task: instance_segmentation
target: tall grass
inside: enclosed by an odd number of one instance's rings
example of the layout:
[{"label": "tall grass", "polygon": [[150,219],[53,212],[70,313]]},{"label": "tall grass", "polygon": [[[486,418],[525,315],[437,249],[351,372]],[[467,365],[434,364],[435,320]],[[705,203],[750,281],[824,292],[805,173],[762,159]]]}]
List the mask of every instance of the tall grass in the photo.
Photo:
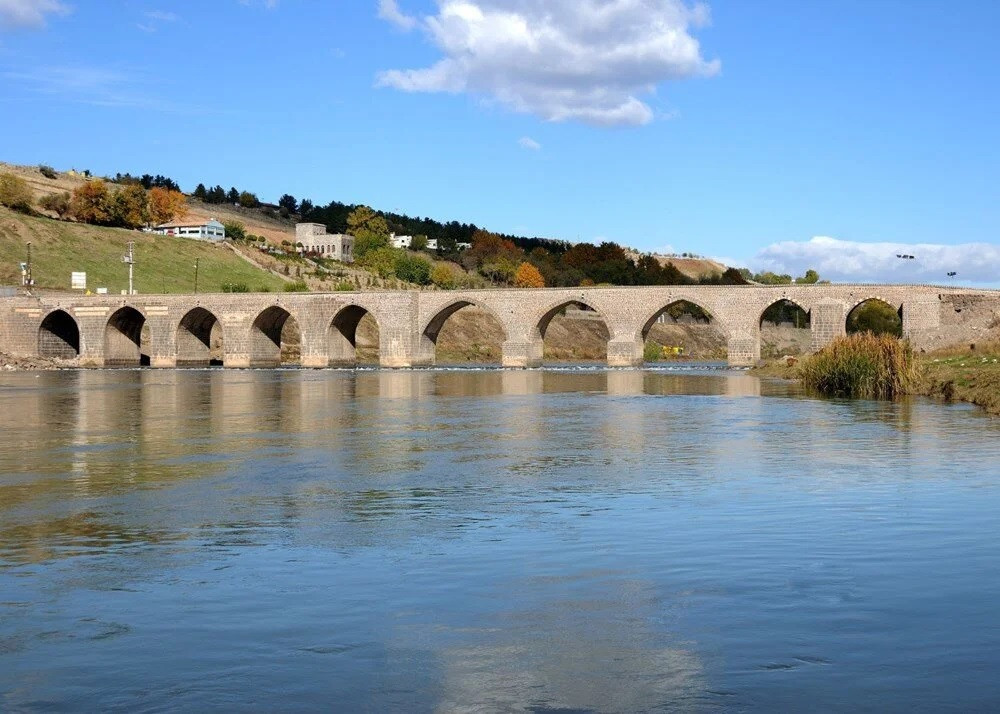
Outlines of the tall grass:
[{"label": "tall grass", "polygon": [[826,395],[862,398],[891,399],[912,389],[918,376],[918,370],[909,342],[887,335],[874,335],[868,331],[838,338],[822,350],[809,358],[801,365],[800,374],[803,382],[806,386]]}]

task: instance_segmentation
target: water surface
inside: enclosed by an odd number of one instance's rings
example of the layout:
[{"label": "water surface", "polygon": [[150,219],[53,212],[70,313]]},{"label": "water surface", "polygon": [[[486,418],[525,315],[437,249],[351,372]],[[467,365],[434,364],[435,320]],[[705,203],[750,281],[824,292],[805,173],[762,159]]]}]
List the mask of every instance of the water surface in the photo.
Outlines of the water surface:
[{"label": "water surface", "polygon": [[812,400],[791,385],[733,372],[595,369],[506,371],[99,371],[0,374],[0,711],[598,711],[968,711],[1000,708],[1000,424],[969,407],[916,400],[890,403]]}]

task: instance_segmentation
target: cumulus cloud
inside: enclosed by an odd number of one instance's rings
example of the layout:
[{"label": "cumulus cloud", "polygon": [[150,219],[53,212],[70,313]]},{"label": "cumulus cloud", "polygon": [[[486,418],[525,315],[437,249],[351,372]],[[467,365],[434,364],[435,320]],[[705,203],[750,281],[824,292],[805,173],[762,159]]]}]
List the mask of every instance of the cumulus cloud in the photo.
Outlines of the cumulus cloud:
[{"label": "cumulus cloud", "polygon": [[378,11],[378,17],[391,23],[404,31],[412,30],[417,25],[417,19],[402,12],[397,4],[396,0],[379,0]]},{"label": "cumulus cloud", "polygon": [[[752,262],[755,269],[799,275],[809,268],[817,269],[822,278],[840,282],[911,282],[946,283],[952,280],[946,273],[956,272],[955,281],[986,284],[1000,284],[1000,245],[984,243],[969,243],[952,245],[936,244],[909,244],[888,242],[870,243],[840,240],[829,237],[815,237],[807,241],[790,241],[771,244],[760,250]],[[915,256],[912,260],[896,258],[897,254]]]},{"label": "cumulus cloud", "polygon": [[[409,92],[466,92],[492,100],[519,112],[534,114],[551,122],[574,120],[602,126],[646,124],[654,119],[654,110],[639,97],[654,92],[659,82],[718,74],[719,60],[706,61],[689,29],[707,24],[709,17],[706,5],[687,6],[680,0],[438,0],[437,14],[422,18],[418,23],[444,57],[429,67],[417,69],[394,69],[379,73],[376,84]],[[404,18],[393,0],[381,0],[380,15],[399,25],[387,15],[387,6]]]},{"label": "cumulus cloud", "polygon": [[0,28],[6,29],[21,28],[41,28],[45,26],[47,16],[54,14],[66,14],[70,11],[68,6],[57,0],[0,0]]},{"label": "cumulus cloud", "polygon": [[526,137],[521,137],[518,141],[519,146],[525,149],[536,151],[540,150],[542,147],[540,143],[529,137],[525,136]]}]

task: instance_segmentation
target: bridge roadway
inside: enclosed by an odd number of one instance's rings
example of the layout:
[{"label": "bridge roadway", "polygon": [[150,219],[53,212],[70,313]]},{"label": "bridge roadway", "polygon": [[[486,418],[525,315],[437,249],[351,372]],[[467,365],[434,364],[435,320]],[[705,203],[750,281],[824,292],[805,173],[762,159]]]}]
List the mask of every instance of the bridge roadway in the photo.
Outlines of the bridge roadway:
[{"label": "bridge roadway", "polygon": [[353,363],[358,323],[369,312],[379,326],[381,365],[389,368],[433,365],[437,338],[446,320],[459,309],[472,304],[492,314],[503,327],[502,364],[511,368],[541,365],[543,336],[552,318],[568,305],[584,305],[600,313],[609,329],[608,364],[616,367],[641,364],[644,339],[659,315],[674,303],[685,300],[704,309],[726,336],[730,364],[751,365],[760,358],[760,317],[769,306],[784,299],[795,303],[809,314],[814,351],[844,332],[849,311],[869,299],[882,300],[901,313],[904,335],[919,349],[987,339],[988,335],[1000,336],[1000,291],[921,285],[786,285],[778,286],[684,286],[350,292],[101,296],[62,294],[0,298],[0,351],[23,357],[79,357],[81,365],[93,367],[149,364],[155,368],[208,363],[213,333],[221,338],[224,366],[237,368],[275,366],[279,362],[282,328],[289,319],[297,323],[301,337],[301,364],[309,368]]}]

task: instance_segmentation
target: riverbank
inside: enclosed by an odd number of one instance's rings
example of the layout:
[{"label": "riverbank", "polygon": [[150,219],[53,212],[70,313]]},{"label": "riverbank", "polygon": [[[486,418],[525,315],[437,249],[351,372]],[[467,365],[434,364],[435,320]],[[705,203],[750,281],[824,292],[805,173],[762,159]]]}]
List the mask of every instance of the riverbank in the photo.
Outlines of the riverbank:
[{"label": "riverbank", "polygon": [[[989,344],[949,348],[918,356],[918,377],[911,389],[912,394],[950,401],[963,401],[979,406],[992,415],[1000,416],[1000,341]],[[767,362],[751,369],[750,373],[760,377],[796,380],[800,379],[799,362],[793,359],[783,359]]]}]

